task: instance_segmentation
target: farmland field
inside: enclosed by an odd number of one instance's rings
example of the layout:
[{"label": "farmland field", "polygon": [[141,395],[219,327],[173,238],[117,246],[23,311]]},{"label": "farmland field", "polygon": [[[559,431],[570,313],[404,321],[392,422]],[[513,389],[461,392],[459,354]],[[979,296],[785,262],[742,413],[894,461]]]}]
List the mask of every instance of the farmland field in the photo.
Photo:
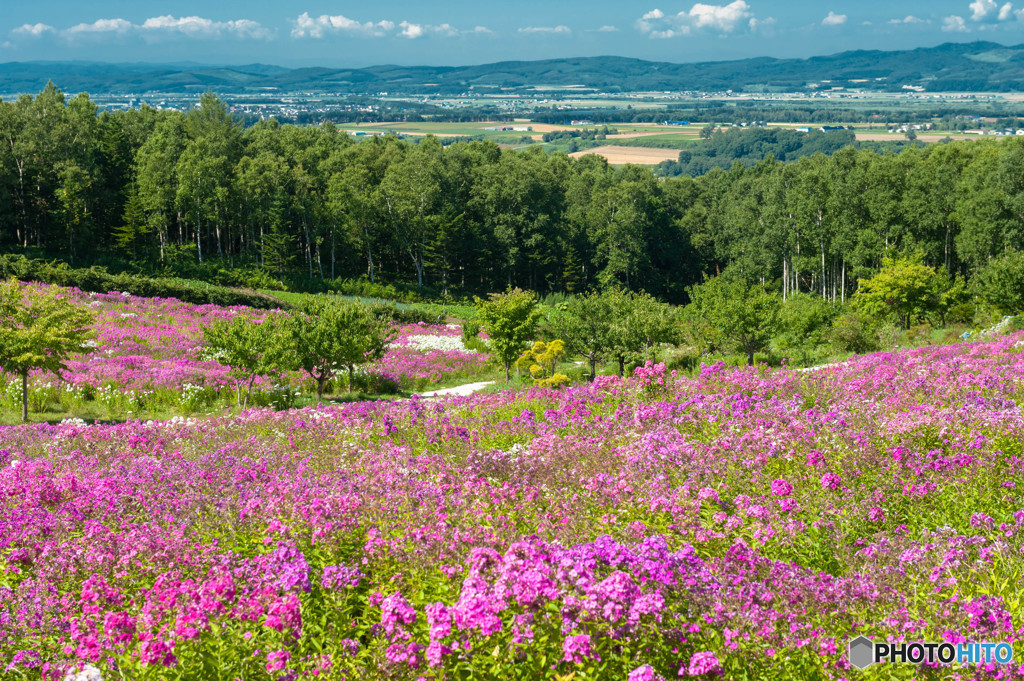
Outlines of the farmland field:
[{"label": "farmland field", "polygon": [[676,160],[679,155],[679,149],[670,149],[620,146],[608,145],[571,153],[571,157],[578,157],[588,154],[596,154],[602,156],[614,165],[629,164],[654,165],[666,160]]},{"label": "farmland field", "polygon": [[[1020,651],[1024,447],[1024,336],[1018,333],[992,340],[869,355],[810,371],[706,365],[690,378],[649,363],[627,380],[611,377],[563,390],[538,388],[438,401],[365,402],[291,410],[250,409],[237,415],[86,425],[82,421],[0,427],[0,660],[8,677],[58,679],[88,663],[114,679],[370,679],[513,678],[517,679],[862,678],[846,661],[845,642],[858,634],[893,640],[1011,642]],[[184,319],[232,312],[182,309],[175,302],[94,298],[109,328],[123,327],[121,344],[191,347]],[[949,670],[884,665],[873,678],[947,678]],[[445,333],[403,328],[401,345],[443,345]],[[962,679],[995,675],[995,667],[956,668]],[[1021,668],[1008,667],[1001,678],[1020,678]]]}]

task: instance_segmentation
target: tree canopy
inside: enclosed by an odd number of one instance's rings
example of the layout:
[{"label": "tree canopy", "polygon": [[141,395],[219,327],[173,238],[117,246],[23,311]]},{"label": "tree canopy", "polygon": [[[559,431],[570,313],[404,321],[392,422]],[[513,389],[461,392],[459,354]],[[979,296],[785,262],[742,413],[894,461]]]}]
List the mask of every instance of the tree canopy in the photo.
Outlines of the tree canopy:
[{"label": "tree canopy", "polygon": [[71,356],[90,352],[93,348],[87,343],[93,338],[92,316],[87,309],[63,298],[54,290],[28,290],[15,281],[0,284],[0,368],[21,377],[22,389],[22,420],[28,420],[27,378],[32,370],[45,370],[59,375],[67,369],[66,362]]}]

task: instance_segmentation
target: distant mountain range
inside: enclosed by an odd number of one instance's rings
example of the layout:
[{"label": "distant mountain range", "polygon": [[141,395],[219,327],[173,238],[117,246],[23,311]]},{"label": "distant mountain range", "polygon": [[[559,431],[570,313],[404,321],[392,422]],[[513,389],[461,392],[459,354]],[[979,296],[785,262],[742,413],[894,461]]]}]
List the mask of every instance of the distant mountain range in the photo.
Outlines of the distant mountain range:
[{"label": "distant mountain range", "polygon": [[489,93],[504,91],[554,90],[575,87],[611,92],[644,91],[803,91],[839,88],[892,91],[915,88],[931,92],[1024,91],[1024,45],[1008,46],[990,42],[946,43],[935,47],[896,51],[861,50],[805,59],[756,58],[731,61],[679,64],[618,57],[570,58],[451,67],[385,65],[358,69],[290,68],[259,64],[239,66],[209,66],[198,64],[122,64],[75,62],[13,62],[0,64],[0,93],[37,93],[50,80],[67,93],[84,91],[96,94],[176,94],[209,90],[221,93],[288,93],[307,92],[348,94],[403,93]]}]

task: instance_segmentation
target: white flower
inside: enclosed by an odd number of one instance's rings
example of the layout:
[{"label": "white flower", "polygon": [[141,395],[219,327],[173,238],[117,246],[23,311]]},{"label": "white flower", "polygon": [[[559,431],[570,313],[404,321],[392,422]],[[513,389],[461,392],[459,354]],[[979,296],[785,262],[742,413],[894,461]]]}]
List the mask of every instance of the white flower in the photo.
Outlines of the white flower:
[{"label": "white flower", "polygon": [[18,468],[21,464],[20,460],[15,459],[10,462],[10,466],[13,468]]},{"label": "white flower", "polygon": [[66,675],[64,681],[103,681],[103,676],[99,669],[91,665],[86,664],[81,670],[76,673],[72,672]]},{"label": "white flower", "polygon": [[426,335],[410,335],[405,340],[405,346],[414,348],[419,351],[443,351],[476,352],[475,350],[470,350],[465,347],[460,337],[450,336]]}]

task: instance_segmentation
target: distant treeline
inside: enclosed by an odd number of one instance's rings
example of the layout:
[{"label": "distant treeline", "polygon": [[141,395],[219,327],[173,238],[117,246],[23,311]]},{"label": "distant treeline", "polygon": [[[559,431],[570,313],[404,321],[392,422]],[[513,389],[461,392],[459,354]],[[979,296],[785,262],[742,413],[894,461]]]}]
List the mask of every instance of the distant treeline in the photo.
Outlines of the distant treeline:
[{"label": "distant treeline", "polygon": [[[489,142],[458,142],[446,148],[433,136],[414,144],[389,136],[358,141],[331,125],[300,127],[265,121],[245,130],[213,94],[187,114],[146,110],[99,114],[86,94],[68,100],[52,86],[37,96],[0,103],[0,249],[85,266],[233,281],[217,273],[238,272],[234,283],[288,281],[301,277],[308,282],[356,277],[478,292],[521,286],[546,294],[616,284],[682,303],[688,286],[727,268],[751,281],[780,282],[784,288],[844,298],[889,255],[920,251],[928,264],[971,277],[999,253],[1024,249],[1024,138],[942,144],[889,154],[849,147],[784,163],[774,158],[710,169],[702,176],[658,180],[648,167],[611,168],[597,155],[576,159],[535,148],[516,152]],[[761,151],[755,146],[728,152],[748,162]]]},{"label": "distant treeline", "polygon": [[809,132],[772,128],[743,128],[739,129],[720,129],[708,139],[696,140],[679,154],[678,161],[665,161],[657,166],[656,171],[659,175],[672,177],[683,175],[700,176],[715,168],[730,168],[736,161],[751,166],[770,155],[779,161],[787,162],[818,153],[829,155],[849,146],[872,148],[876,151],[897,151],[908,144],[903,142],[882,142],[858,143],[852,131],[844,130],[825,132],[813,129]]}]

